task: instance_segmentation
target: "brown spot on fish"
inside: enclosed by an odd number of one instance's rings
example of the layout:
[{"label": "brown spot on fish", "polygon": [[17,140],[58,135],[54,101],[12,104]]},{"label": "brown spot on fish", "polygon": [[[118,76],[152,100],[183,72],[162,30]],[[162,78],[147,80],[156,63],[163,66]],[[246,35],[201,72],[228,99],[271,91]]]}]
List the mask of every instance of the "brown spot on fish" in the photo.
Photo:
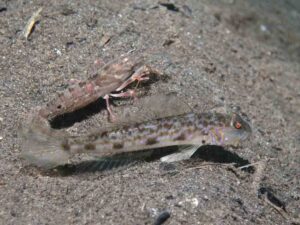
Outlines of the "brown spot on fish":
[{"label": "brown spot on fish", "polygon": [[184,133],[180,133],[177,137],[174,138],[174,140],[185,140],[186,138],[185,134]]},{"label": "brown spot on fish", "polygon": [[96,148],[95,144],[91,143],[87,144],[83,147],[87,150],[95,150]]},{"label": "brown spot on fish", "polygon": [[157,139],[155,138],[148,138],[146,141],[146,145],[152,145],[157,143]]},{"label": "brown spot on fish", "polygon": [[101,138],[107,137],[108,136],[108,132],[107,131],[103,131],[100,135]]},{"label": "brown spot on fish", "polygon": [[70,150],[70,146],[67,139],[65,139],[65,141],[64,139],[61,145],[61,147],[64,149],[62,150],[69,151]]},{"label": "brown spot on fish", "polygon": [[86,84],[85,89],[87,93],[92,94],[94,91],[94,87],[93,83],[88,83],[90,84]]},{"label": "brown spot on fish", "polygon": [[113,143],[113,148],[115,149],[119,149],[123,148],[124,144],[120,142],[116,142],[118,143]]},{"label": "brown spot on fish", "polygon": [[87,83],[83,81],[78,83],[79,87],[84,87],[86,84]]},{"label": "brown spot on fish", "polygon": [[164,123],[163,126],[164,128],[168,129],[172,128],[172,124],[170,123]]},{"label": "brown spot on fish", "polygon": [[202,120],[201,121],[202,126],[207,127],[209,123],[207,120],[204,119]]}]

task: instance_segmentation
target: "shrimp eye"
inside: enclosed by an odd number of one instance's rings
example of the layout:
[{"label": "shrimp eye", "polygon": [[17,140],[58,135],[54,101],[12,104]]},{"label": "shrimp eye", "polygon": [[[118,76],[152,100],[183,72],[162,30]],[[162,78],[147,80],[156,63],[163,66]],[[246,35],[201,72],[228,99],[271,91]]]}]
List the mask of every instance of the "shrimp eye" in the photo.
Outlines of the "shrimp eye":
[{"label": "shrimp eye", "polygon": [[236,122],[235,121],[234,126],[236,129],[241,129],[242,128],[242,124],[240,122]]}]

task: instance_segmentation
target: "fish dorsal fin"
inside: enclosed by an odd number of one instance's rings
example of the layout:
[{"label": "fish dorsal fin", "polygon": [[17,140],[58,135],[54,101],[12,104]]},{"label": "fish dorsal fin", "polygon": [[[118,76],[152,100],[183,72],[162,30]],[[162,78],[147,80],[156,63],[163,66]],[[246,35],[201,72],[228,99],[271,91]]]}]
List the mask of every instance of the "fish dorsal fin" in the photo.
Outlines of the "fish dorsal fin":
[{"label": "fish dorsal fin", "polygon": [[132,110],[129,108],[123,111],[121,116],[120,121],[132,121],[135,123],[152,120],[155,119],[168,117],[172,116],[176,116],[188,113],[192,111],[191,107],[184,101],[174,93],[167,94],[158,94],[146,97],[142,99],[138,99],[133,106],[134,109]]},{"label": "fish dorsal fin", "polygon": [[174,93],[169,94],[158,94],[137,99],[132,105],[126,105],[117,116],[117,120],[110,123],[102,124],[100,129],[98,128],[94,130],[91,134],[99,133],[108,131],[115,130],[121,127],[128,126],[153,120],[163,118],[182,115],[193,111],[190,106]]}]

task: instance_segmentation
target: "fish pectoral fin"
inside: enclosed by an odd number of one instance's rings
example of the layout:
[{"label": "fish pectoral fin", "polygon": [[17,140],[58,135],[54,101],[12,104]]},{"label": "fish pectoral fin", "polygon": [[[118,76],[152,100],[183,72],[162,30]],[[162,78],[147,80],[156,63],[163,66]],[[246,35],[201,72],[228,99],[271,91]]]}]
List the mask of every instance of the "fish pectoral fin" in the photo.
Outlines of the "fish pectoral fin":
[{"label": "fish pectoral fin", "polygon": [[160,159],[161,162],[175,162],[183,160],[187,160],[188,159],[198,150],[201,145],[192,145],[190,146],[185,146],[182,148],[180,148],[179,152],[174,153],[169,155],[167,155],[161,158]]}]

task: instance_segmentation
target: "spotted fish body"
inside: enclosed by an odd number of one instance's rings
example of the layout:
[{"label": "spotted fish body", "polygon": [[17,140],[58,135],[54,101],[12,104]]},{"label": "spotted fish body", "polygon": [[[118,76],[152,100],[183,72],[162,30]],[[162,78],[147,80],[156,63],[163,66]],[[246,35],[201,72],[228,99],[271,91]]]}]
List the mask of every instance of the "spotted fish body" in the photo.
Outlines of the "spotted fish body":
[{"label": "spotted fish body", "polygon": [[28,137],[29,133],[31,138],[27,138],[29,142],[27,146],[24,146],[23,156],[28,159],[31,163],[44,168],[50,168],[67,163],[71,156],[78,153],[87,153],[95,156],[102,157],[113,156],[122,153],[134,152],[142,150],[181,145],[194,145],[198,146],[205,145],[236,145],[241,141],[246,139],[251,133],[251,127],[237,114],[222,114],[221,113],[203,113],[199,114],[193,113],[189,113],[181,116],[177,116],[158,119],[129,126],[123,126],[115,129],[93,133],[85,137],[73,138],[52,129],[46,129],[45,126],[40,126],[40,122],[36,121],[38,117],[35,117],[26,133]]}]

